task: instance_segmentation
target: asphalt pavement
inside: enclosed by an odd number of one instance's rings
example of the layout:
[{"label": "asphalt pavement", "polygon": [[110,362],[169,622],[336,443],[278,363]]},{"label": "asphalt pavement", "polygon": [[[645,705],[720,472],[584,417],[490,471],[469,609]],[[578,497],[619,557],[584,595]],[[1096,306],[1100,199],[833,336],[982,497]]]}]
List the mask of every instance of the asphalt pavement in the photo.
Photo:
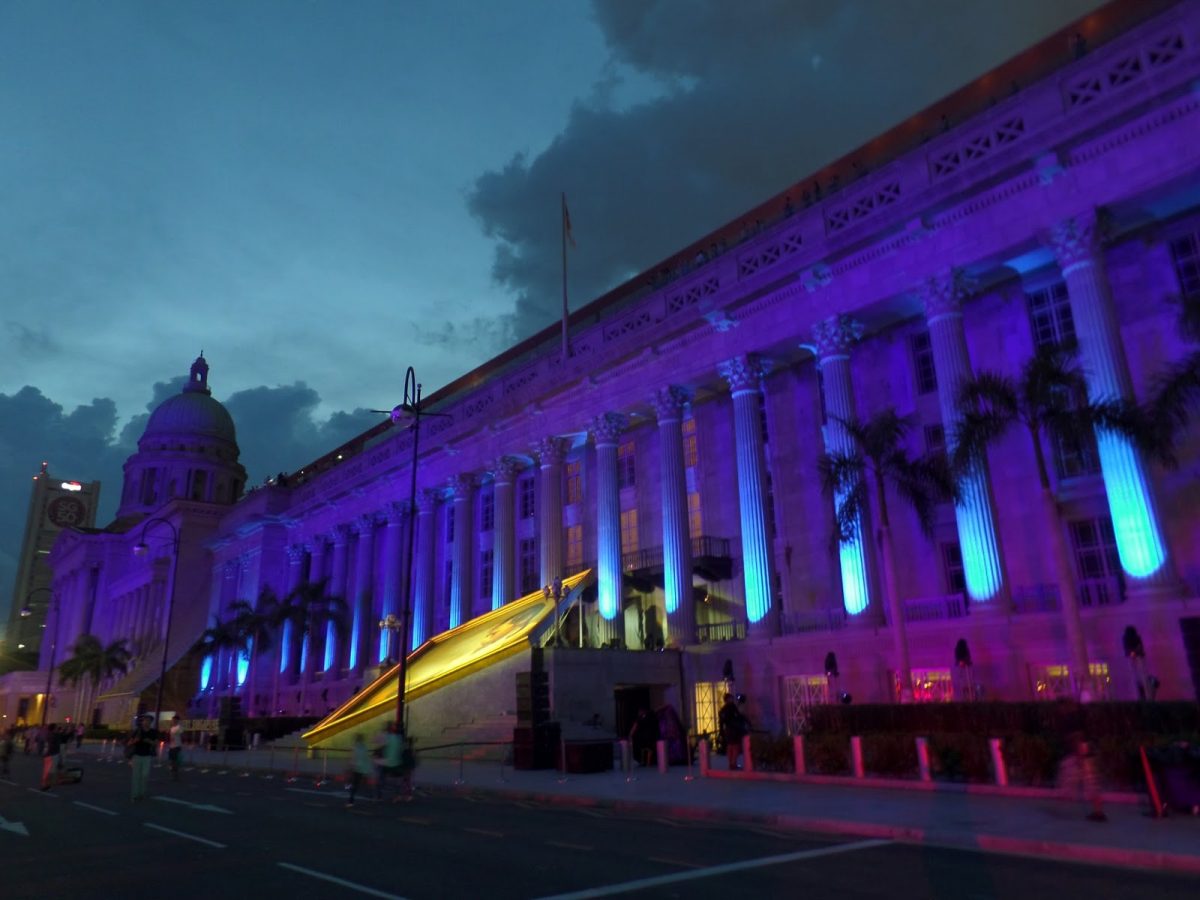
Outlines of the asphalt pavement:
[{"label": "asphalt pavement", "polygon": [[129,800],[130,771],[124,761],[88,758],[83,783],[38,791],[39,759],[17,755],[11,778],[0,781],[0,896],[7,898],[273,897],[277,896],[451,898],[486,895],[497,898],[596,897],[623,895],[650,897],[807,896],[1051,900],[1073,897],[1170,900],[1198,895],[1196,878],[1054,862],[901,843],[884,838],[818,834],[736,820],[607,805],[561,804],[551,798],[521,797],[467,784],[436,784],[423,788],[411,803],[365,796],[349,809],[342,783],[306,776],[293,779],[203,759],[185,767],[181,782],[172,782],[165,766],[153,769],[150,798],[135,804]]}]

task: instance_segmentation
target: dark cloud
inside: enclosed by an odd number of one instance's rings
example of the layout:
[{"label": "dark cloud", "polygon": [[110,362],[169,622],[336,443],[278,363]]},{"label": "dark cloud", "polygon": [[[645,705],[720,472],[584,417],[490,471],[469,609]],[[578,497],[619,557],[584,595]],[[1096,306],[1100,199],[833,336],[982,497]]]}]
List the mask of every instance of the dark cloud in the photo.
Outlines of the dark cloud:
[{"label": "dark cloud", "polygon": [[761,0],[735,4],[720,0],[594,0],[594,18],[604,35],[615,70],[623,66],[661,88],[654,98],[622,108],[612,104],[610,83],[574,107],[560,135],[539,155],[514,155],[506,166],[480,175],[468,196],[469,208],[486,235],[496,240],[492,277],[516,296],[513,334],[519,339],[556,321],[561,302],[559,191],[567,191],[577,249],[569,251],[571,307],[578,307],[822,167],[1099,4],[1098,0],[1018,0],[1003,4],[934,0],[844,0],[838,3]]},{"label": "dark cloud", "polygon": [[32,328],[16,321],[5,321],[4,326],[17,353],[24,356],[42,356],[59,352],[61,348],[59,344],[45,327],[38,327]]},{"label": "dark cloud", "polygon": [[[182,377],[154,384],[146,412],[136,415],[119,430],[116,406],[111,399],[98,398],[69,412],[35,387],[27,386],[12,395],[0,394],[0,483],[13,502],[0,504],[0,621],[6,621],[10,586],[14,584],[29,495],[26,487],[44,459],[55,476],[102,483],[98,526],[112,521],[121,492],[123,462],[135,449],[150,412],[167,397],[179,392],[187,379]],[[353,437],[380,420],[380,415],[363,410],[336,412],[324,420],[315,419],[321,396],[302,382],[284,386],[263,386],[236,392],[224,401],[237,425],[241,459],[252,485],[277,472],[295,470]]]}]

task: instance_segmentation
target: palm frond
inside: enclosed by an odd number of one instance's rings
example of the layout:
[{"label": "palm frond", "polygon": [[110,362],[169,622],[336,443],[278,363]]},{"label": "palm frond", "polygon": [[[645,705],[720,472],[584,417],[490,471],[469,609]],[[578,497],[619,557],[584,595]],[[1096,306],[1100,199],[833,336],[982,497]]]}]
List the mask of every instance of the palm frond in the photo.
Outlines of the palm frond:
[{"label": "palm frond", "polygon": [[978,373],[960,386],[956,399],[958,418],[949,437],[953,446],[952,466],[955,470],[961,472],[986,459],[986,451],[1014,424],[1020,419],[1019,389],[1012,379],[999,373],[984,370]]},{"label": "palm frond", "polygon": [[898,451],[889,457],[887,469],[888,479],[900,497],[906,501],[916,514],[922,531],[926,537],[933,539],[936,508],[939,503],[957,498],[957,489],[944,456],[934,454],[911,458],[902,452]]}]

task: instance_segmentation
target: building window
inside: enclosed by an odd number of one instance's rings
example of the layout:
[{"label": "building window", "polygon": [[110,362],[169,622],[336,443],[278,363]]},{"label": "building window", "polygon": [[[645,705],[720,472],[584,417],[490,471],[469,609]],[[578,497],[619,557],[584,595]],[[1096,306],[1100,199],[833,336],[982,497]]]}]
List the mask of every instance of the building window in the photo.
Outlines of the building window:
[{"label": "building window", "polygon": [[1092,519],[1069,521],[1069,529],[1079,580],[1079,599],[1082,606],[1106,605],[1121,602],[1123,590],[1122,573],[1114,533],[1110,517],[1105,516]]},{"label": "building window", "polygon": [[769,444],[770,440],[770,431],[767,410],[766,395],[760,391],[759,396],[759,418],[762,440],[764,445]]},{"label": "building window", "polygon": [[536,510],[535,501],[535,491],[534,480],[531,476],[519,480],[520,501],[519,506],[519,517],[523,519],[533,518]]},{"label": "building window", "polygon": [[945,585],[948,593],[959,594],[966,594],[966,588],[963,561],[959,542],[943,542],[941,546],[942,565]]},{"label": "building window", "polygon": [[621,548],[623,552],[630,552],[638,549],[638,517],[636,509],[621,511],[620,521],[621,525]]},{"label": "building window", "polygon": [[481,524],[481,531],[487,532],[493,530],[494,526],[494,493],[491,491],[486,491],[481,494],[480,520]]},{"label": "building window", "polygon": [[1065,282],[1060,281],[1043,289],[1026,293],[1027,297],[1035,347],[1039,348],[1051,346],[1072,347],[1076,342],[1076,335]]},{"label": "building window", "polygon": [[773,540],[777,536],[776,513],[776,505],[774,496],[772,476],[769,469],[764,471],[765,493],[764,491],[766,521],[768,532],[768,537]]},{"label": "building window", "polygon": [[910,336],[910,349],[912,354],[916,384],[918,394],[927,394],[937,390],[937,381],[930,335],[928,331],[923,331]]},{"label": "building window", "polygon": [[825,426],[828,422],[828,418],[825,393],[825,388],[823,372],[819,364],[816,366],[816,373],[818,402],[820,414],[820,423]]},{"label": "building window", "polygon": [[[1089,431],[1077,439],[1070,439],[1057,435],[1052,438],[1056,471],[1060,478],[1072,478],[1098,474],[1100,470],[1098,448],[1094,433]],[[1079,397],[1078,403],[1086,403],[1086,397]]]},{"label": "building window", "polygon": [[537,545],[535,539],[521,539],[519,547],[521,593],[526,594],[538,589],[539,572],[538,568]]},{"label": "building window", "polygon": [[688,513],[689,535],[693,539],[697,538],[703,534],[703,521],[701,503],[701,498],[699,492],[690,492],[688,495]]},{"label": "building window", "polygon": [[695,418],[690,418],[683,421],[682,426],[685,468],[695,468],[698,464],[698,441]]},{"label": "building window", "polygon": [[583,525],[573,525],[566,528],[566,564],[569,573],[573,574],[583,566]]},{"label": "building window", "polygon": [[929,424],[924,426],[925,453],[930,456],[940,456],[946,453],[945,432],[943,424]]},{"label": "building window", "polygon": [[577,460],[565,463],[564,471],[566,486],[566,505],[579,504],[582,500],[582,485],[581,462]]},{"label": "building window", "polygon": [[446,543],[453,544],[455,537],[455,507],[452,505],[447,505],[446,510]]},{"label": "building window", "polygon": [[619,489],[632,488],[636,486],[636,467],[635,446],[633,441],[627,441],[619,446],[617,452],[617,477]]},{"label": "building window", "polygon": [[1176,239],[1172,241],[1170,246],[1182,294],[1186,297],[1194,296],[1200,294],[1200,233],[1192,233]]},{"label": "building window", "polygon": [[190,499],[197,501],[201,501],[205,499],[207,483],[207,472],[203,470],[194,470],[192,476],[190,494]]},{"label": "building window", "polygon": [[157,486],[158,470],[155,468],[147,468],[142,475],[142,505],[149,505],[157,501]]},{"label": "building window", "polygon": [[491,600],[492,596],[492,589],[494,562],[494,552],[491,548],[481,551],[480,558],[480,574],[479,597],[483,600]]}]

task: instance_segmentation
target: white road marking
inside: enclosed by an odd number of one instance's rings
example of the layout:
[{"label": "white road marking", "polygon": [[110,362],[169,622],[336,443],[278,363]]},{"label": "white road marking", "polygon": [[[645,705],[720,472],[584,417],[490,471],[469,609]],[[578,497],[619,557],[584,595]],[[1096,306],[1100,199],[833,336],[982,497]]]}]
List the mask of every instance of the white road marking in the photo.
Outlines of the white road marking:
[{"label": "white road marking", "polygon": [[28,837],[29,833],[24,824],[20,822],[7,820],[0,816],[0,830],[7,831]]},{"label": "white road marking", "polygon": [[81,801],[73,801],[74,805],[78,806],[99,812],[112,816],[118,816],[117,812],[110,810]]},{"label": "white road marking", "polygon": [[39,789],[29,788],[25,788],[30,792],[40,795],[57,798],[57,797],[61,796],[55,793]]},{"label": "white road marking", "polygon": [[[311,789],[295,788],[285,788],[286,791],[319,796],[343,802],[347,799],[344,791],[340,792],[335,790],[331,791],[324,791]],[[370,802],[380,802],[377,798],[359,795],[355,797],[355,802],[361,801]]]},{"label": "white road marking", "polygon": [[405,900],[399,895],[393,894],[348,881],[344,879],[299,866],[284,862],[278,862],[277,865],[283,868],[303,874],[372,896],[383,898],[387,900]]},{"label": "white road marking", "polygon": [[834,846],[726,864],[693,871],[653,877],[612,885],[545,897],[541,900],[583,900],[627,893],[679,882],[711,877],[750,869],[884,846],[893,842],[886,840],[866,840]]},{"label": "white road marking", "polygon": [[172,797],[157,795],[150,798],[157,801],[173,803],[189,807],[200,811],[217,812],[225,814],[232,814],[232,811],[210,804],[199,804]]},{"label": "white road marking", "polygon": [[152,823],[146,822],[142,824],[146,827],[187,839],[202,843],[215,848],[226,849],[226,845],[204,838]]},{"label": "white road marking", "polygon": [[7,779],[0,779],[0,783],[7,784],[13,786],[19,786],[18,783],[11,781]]}]

